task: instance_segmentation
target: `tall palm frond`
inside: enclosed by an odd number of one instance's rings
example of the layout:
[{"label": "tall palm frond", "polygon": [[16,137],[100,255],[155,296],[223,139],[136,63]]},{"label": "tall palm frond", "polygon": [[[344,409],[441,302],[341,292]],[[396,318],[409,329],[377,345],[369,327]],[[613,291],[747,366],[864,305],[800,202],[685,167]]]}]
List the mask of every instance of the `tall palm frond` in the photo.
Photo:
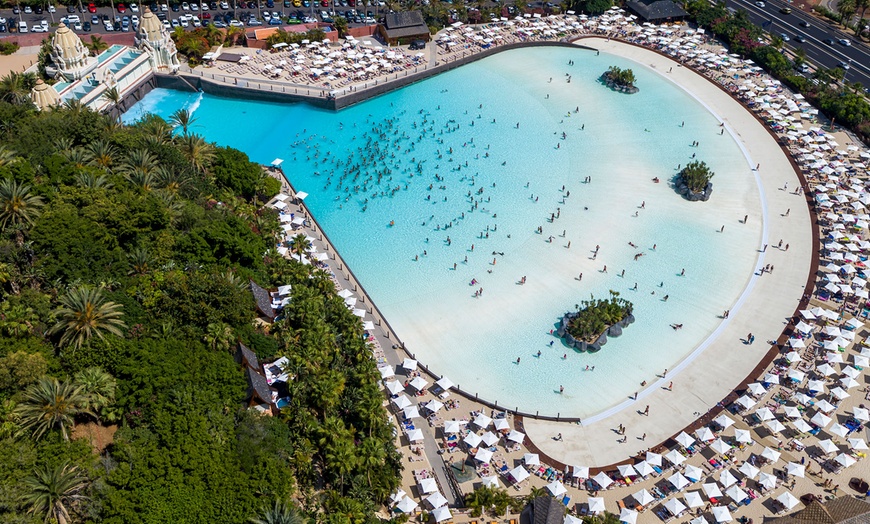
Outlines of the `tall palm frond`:
[{"label": "tall palm frond", "polygon": [[42,197],[32,193],[29,185],[21,184],[11,179],[4,179],[0,184],[0,228],[4,229],[8,226],[20,226],[32,224],[37,218],[44,203]]},{"label": "tall palm frond", "polygon": [[71,288],[60,300],[61,306],[53,312],[57,318],[57,323],[49,330],[49,334],[63,333],[60,340],[61,344],[69,344],[77,349],[90,340],[93,336],[103,339],[106,332],[122,337],[121,329],[127,327],[121,319],[123,312],[121,305],[107,300],[104,295],[102,289],[85,286]]},{"label": "tall palm frond", "polygon": [[55,467],[44,466],[36,470],[33,475],[24,479],[23,484],[25,491],[21,498],[22,502],[29,507],[28,513],[35,514],[45,514],[44,519],[46,523],[53,521],[59,524],[68,524],[71,520],[70,507],[77,502],[86,498],[82,493],[87,487],[89,482],[87,478],[80,474],[77,468],[65,463]]},{"label": "tall palm frond", "polygon": [[81,386],[69,381],[60,382],[52,377],[44,377],[24,391],[23,397],[16,408],[15,413],[19,418],[22,431],[31,431],[34,439],[38,440],[49,430],[59,430],[65,440],[69,440],[68,428],[72,426],[76,415],[87,412],[87,402]]}]

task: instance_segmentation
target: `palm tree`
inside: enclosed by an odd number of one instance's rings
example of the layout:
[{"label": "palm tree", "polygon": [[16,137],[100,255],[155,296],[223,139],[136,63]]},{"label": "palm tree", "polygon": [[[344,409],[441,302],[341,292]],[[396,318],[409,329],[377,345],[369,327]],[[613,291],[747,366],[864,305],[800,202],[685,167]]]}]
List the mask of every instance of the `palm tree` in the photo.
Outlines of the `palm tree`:
[{"label": "palm tree", "polygon": [[76,384],[82,388],[82,392],[85,397],[85,408],[90,412],[96,414],[107,408],[115,400],[116,380],[112,375],[97,367],[91,367],[77,373],[74,378]]},{"label": "palm tree", "polygon": [[119,108],[120,104],[123,99],[119,90],[115,87],[110,87],[103,93],[103,97],[111,104],[111,107],[107,109],[107,112],[117,113],[116,119],[120,120],[120,115],[122,111],[120,107]]},{"label": "palm tree", "polygon": [[103,188],[108,189],[112,187],[113,185],[105,175],[99,175],[89,172],[84,172],[77,174],[75,178],[76,182],[80,187],[93,190]]},{"label": "palm tree", "polygon": [[145,248],[137,247],[128,254],[128,258],[130,263],[130,269],[127,275],[143,275],[148,273],[151,269],[152,259],[150,252]]},{"label": "palm tree", "polygon": [[17,156],[16,152],[10,149],[5,145],[0,144],[0,167],[4,167],[9,166],[18,162],[22,159]]},{"label": "palm tree", "polygon": [[203,173],[211,163],[214,158],[214,147],[199,136],[193,135],[185,135],[180,141],[180,150],[188,160],[194,169]]},{"label": "palm tree", "polygon": [[134,167],[124,176],[129,182],[145,191],[149,191],[153,188],[156,177],[152,172],[140,167]]},{"label": "palm tree", "polygon": [[259,515],[248,520],[248,524],[303,524],[305,520],[302,514],[296,508],[281,501],[276,500],[273,507],[264,508]]},{"label": "palm tree", "polygon": [[185,189],[186,189],[190,182],[190,177],[187,173],[177,172],[174,170],[165,166],[160,166],[156,168],[155,173],[158,183],[162,188],[172,194],[176,194]]},{"label": "palm tree", "polygon": [[232,327],[225,323],[220,322],[218,323],[212,323],[208,324],[204,338],[204,341],[214,350],[229,350],[232,344],[233,336],[233,332]]},{"label": "palm tree", "polygon": [[39,440],[48,430],[59,429],[64,439],[69,441],[68,427],[72,426],[76,415],[89,412],[85,409],[87,404],[86,397],[81,386],[69,381],[59,383],[55,378],[43,377],[36,383],[31,385],[25,391],[22,399],[14,413],[19,417],[22,430],[32,430],[34,439]]},{"label": "palm tree", "polygon": [[34,475],[24,479],[23,484],[26,491],[20,500],[29,507],[28,514],[45,514],[44,522],[54,521],[60,524],[68,524],[71,520],[68,507],[86,498],[82,493],[87,487],[89,482],[87,478],[79,474],[78,468],[65,463],[55,467],[45,466],[34,471]]},{"label": "palm tree", "polygon": [[44,204],[42,197],[31,193],[31,186],[24,184],[20,184],[16,181],[11,179],[4,179],[0,184],[0,228],[4,229],[8,226],[16,226],[31,225],[40,214],[40,209]]},{"label": "palm tree", "polygon": [[101,168],[106,171],[110,171],[115,162],[117,155],[117,149],[110,143],[104,140],[97,140],[88,145],[85,150],[88,159],[90,164]]},{"label": "palm tree", "polygon": [[121,329],[127,327],[121,319],[123,313],[121,305],[106,300],[101,289],[85,286],[71,288],[60,300],[62,306],[53,311],[58,320],[56,324],[49,330],[48,334],[63,333],[59,343],[64,344],[70,344],[77,349],[87,342],[95,335],[103,340],[105,331],[118,336],[122,336]]},{"label": "palm tree", "polygon": [[4,100],[15,105],[28,105],[32,104],[29,96],[31,90],[35,84],[36,80],[35,74],[31,73],[23,73],[11,72],[0,78],[0,99]]},{"label": "palm tree", "polygon": [[95,56],[99,54],[103,51],[109,48],[109,46],[101,37],[97,35],[92,35],[89,43],[85,43],[85,45],[92,53]]},{"label": "palm tree", "polygon": [[176,129],[180,127],[184,136],[188,135],[190,128],[196,120],[187,109],[182,108],[174,112],[169,118],[169,123]]},{"label": "palm tree", "polygon": [[302,255],[309,250],[311,246],[311,242],[308,240],[306,235],[301,233],[294,236],[292,240],[292,251],[299,256],[299,261],[302,262]]}]

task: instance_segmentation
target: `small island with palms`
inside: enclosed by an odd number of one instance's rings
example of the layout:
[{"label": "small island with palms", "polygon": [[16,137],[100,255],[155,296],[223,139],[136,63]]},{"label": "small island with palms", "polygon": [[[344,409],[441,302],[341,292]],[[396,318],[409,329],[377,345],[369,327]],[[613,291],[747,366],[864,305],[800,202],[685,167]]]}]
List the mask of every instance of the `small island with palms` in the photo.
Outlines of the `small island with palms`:
[{"label": "small island with palms", "polygon": [[611,290],[609,299],[597,299],[593,296],[588,300],[576,305],[576,311],[566,313],[561,320],[557,332],[567,345],[581,351],[598,352],[607,341],[607,335],[614,337],[620,336],[624,328],[634,322],[633,309],[633,303],[619,297],[619,293]]},{"label": "small island with palms", "polygon": [[610,66],[607,71],[602,74],[600,80],[611,89],[623,93],[632,94],[636,93],[640,90],[635,86],[636,77],[631,69],[622,69],[616,66]]},{"label": "small island with palms", "polygon": [[712,193],[712,185],[711,180],[714,175],[705,162],[696,160],[689,163],[674,177],[674,187],[676,191],[689,201],[708,201]]}]

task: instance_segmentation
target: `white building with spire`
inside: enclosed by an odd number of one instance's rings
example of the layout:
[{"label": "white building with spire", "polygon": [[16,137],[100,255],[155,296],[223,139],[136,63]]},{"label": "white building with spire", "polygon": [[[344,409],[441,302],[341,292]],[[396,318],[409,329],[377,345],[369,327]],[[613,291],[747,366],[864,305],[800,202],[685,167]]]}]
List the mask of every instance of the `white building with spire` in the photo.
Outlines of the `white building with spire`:
[{"label": "white building with spire", "polygon": [[174,72],[178,70],[179,64],[176,47],[168,31],[159,19],[150,9],[146,7],[135,36],[135,44],[139,49],[148,53],[152,68],[155,72],[160,71],[167,71]]},{"label": "white building with spire", "polygon": [[83,44],[79,37],[62,22],[51,39],[51,59],[55,68],[48,67],[47,72],[53,69],[68,80],[78,80],[86,76],[94,70],[98,64],[97,58],[89,56],[89,51]]}]

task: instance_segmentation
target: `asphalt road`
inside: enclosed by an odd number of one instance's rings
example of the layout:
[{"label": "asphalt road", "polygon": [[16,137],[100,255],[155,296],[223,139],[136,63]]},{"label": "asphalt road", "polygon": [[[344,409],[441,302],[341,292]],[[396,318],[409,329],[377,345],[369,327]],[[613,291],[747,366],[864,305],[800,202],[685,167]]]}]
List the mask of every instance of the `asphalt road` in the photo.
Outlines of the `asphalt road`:
[{"label": "asphalt road", "polygon": [[[785,33],[790,39],[785,45],[794,48],[802,47],[805,51],[809,62],[829,68],[837,67],[844,62],[850,66],[845,76],[848,82],[861,82],[865,87],[870,87],[870,48],[827,22],[793,7],[791,14],[782,14],[779,9],[792,6],[780,0],[765,0],[766,7],[762,8],[756,6],[754,0],[727,0],[728,7],[744,9],[752,22],[760,26],[769,21],[773,22],[770,26],[764,25],[765,30],[774,35]],[[850,40],[851,46],[842,45],[836,41],[843,38]],[[805,38],[807,42],[801,43],[794,39],[798,35]],[[824,40],[830,38],[835,40],[833,45],[825,44]],[[807,22],[810,27],[801,27],[800,22]]]}]

